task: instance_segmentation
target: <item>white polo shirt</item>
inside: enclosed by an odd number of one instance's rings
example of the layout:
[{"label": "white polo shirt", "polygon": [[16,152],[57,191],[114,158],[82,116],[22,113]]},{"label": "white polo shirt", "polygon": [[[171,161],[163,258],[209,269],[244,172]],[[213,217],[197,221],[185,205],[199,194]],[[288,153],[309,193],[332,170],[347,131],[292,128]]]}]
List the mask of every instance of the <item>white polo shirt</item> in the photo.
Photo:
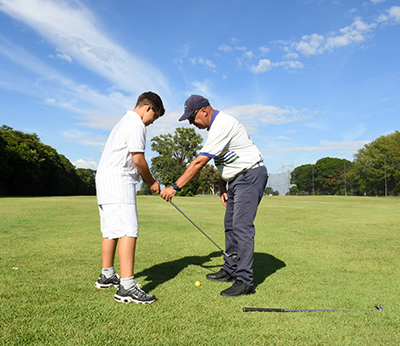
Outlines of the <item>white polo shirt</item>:
[{"label": "white polo shirt", "polygon": [[226,181],[231,181],[241,172],[252,167],[259,162],[263,161],[262,155],[250,138],[247,132],[241,123],[231,116],[222,112],[215,111],[209,129],[209,134],[206,142],[199,154],[213,158],[221,178]]},{"label": "white polo shirt", "polygon": [[99,205],[123,203],[134,204],[136,200],[136,185],[139,181],[139,174],[133,163],[132,156],[132,152],[145,152],[147,130],[140,116],[133,111],[127,111],[126,115],[115,125],[108,139],[99,163],[96,175],[96,181],[97,199]]}]

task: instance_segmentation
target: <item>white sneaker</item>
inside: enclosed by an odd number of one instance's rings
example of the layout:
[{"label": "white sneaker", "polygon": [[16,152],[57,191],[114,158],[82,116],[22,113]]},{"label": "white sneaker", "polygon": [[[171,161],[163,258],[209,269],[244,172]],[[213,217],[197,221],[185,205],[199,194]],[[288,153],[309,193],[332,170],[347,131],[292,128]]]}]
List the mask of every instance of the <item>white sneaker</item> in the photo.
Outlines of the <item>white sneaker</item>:
[{"label": "white sneaker", "polygon": [[126,303],[131,303],[133,302],[139,304],[149,304],[155,301],[156,297],[153,295],[146,294],[144,291],[139,288],[141,284],[135,283],[135,285],[131,288],[127,290],[121,285],[120,284],[119,288],[114,297],[115,302]]}]

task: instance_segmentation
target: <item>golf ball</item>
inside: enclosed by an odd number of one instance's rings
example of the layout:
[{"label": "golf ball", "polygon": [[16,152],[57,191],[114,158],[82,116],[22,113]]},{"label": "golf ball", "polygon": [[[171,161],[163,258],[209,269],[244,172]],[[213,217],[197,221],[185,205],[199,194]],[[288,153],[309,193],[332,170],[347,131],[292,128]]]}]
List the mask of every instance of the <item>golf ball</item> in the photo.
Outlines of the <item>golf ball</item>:
[{"label": "golf ball", "polygon": [[196,288],[197,287],[201,286],[201,282],[200,281],[196,281],[195,284]]}]

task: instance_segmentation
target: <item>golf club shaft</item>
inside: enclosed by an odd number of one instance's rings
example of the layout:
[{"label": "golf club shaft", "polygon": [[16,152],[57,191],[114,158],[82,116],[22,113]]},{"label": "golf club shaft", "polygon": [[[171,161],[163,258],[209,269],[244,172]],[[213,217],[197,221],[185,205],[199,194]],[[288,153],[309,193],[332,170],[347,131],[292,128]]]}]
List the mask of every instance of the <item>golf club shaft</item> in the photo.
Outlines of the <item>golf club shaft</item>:
[{"label": "golf club shaft", "polygon": [[224,255],[229,257],[222,248],[217,245],[210,237],[195,224],[184,212],[171,201],[169,202],[184,216],[200,231],[213,243],[216,247],[222,251]]},{"label": "golf club shaft", "polygon": [[[262,312],[313,312],[318,311],[322,312],[331,311],[361,311],[359,310],[333,310],[313,309],[289,309],[269,308],[256,308],[244,307],[242,312],[251,312],[255,311]],[[383,307],[379,305],[375,305],[376,310],[365,310],[368,311],[382,311]]]}]

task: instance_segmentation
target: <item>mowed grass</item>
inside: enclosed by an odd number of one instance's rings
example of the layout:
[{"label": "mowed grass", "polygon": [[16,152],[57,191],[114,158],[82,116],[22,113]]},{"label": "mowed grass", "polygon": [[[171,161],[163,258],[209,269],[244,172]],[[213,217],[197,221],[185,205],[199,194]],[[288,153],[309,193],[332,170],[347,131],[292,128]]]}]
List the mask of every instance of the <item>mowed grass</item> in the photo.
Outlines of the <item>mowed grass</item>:
[{"label": "mowed grass", "polygon": [[[145,291],[156,295],[159,299],[151,305],[119,304],[112,299],[116,289],[98,290],[93,286],[101,270],[99,217],[95,197],[5,198],[0,198],[0,344],[9,345],[298,345],[400,345],[399,291],[400,287],[400,198],[298,196],[266,197],[261,202],[256,220],[256,247],[254,271],[257,294],[235,298],[222,297],[219,293],[231,284],[211,282],[205,279],[206,274],[219,270],[223,260],[218,249],[171,205],[156,196],[139,196],[138,201],[140,227],[135,266],[136,277]],[[220,246],[224,245],[223,221],[224,209],[217,196],[174,198],[175,203]],[[243,307],[359,310],[355,311],[281,313],[242,312]],[[384,306],[384,311],[373,311],[375,303]],[[194,287],[195,280],[201,280],[202,286]]]}]

